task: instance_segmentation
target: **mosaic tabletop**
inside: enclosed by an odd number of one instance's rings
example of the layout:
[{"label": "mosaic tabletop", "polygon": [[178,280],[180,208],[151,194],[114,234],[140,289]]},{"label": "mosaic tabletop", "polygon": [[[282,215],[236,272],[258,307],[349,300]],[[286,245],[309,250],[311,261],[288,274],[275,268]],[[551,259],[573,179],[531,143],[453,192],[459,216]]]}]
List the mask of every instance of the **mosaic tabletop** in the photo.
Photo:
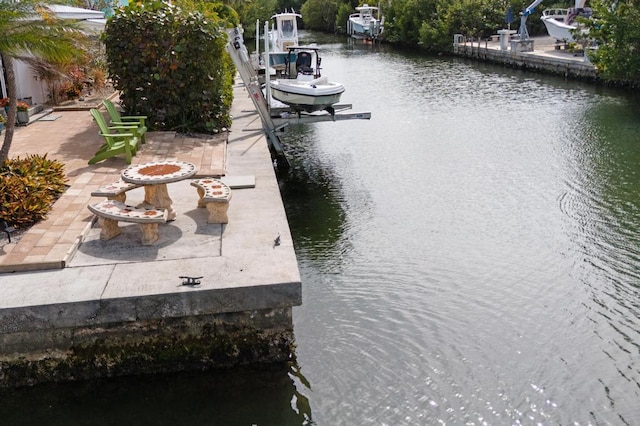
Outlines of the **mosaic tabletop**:
[{"label": "mosaic tabletop", "polygon": [[161,161],[159,162],[151,162],[131,166],[122,171],[121,176],[124,181],[131,183],[143,185],[165,184],[186,179],[196,174],[197,170],[195,165],[191,163],[182,161]]}]

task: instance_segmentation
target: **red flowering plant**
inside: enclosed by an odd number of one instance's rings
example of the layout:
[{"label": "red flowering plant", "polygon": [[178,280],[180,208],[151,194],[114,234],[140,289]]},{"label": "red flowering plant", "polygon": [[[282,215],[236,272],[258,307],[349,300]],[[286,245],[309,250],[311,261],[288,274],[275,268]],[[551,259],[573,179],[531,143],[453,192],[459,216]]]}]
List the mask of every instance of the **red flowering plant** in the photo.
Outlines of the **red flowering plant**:
[{"label": "red flowering plant", "polygon": [[6,98],[0,98],[0,107],[5,107],[9,105],[9,98],[5,97]]},{"label": "red flowering plant", "polygon": [[20,111],[28,111],[29,107],[29,106],[27,103],[23,102],[18,102],[17,105],[17,110]]}]

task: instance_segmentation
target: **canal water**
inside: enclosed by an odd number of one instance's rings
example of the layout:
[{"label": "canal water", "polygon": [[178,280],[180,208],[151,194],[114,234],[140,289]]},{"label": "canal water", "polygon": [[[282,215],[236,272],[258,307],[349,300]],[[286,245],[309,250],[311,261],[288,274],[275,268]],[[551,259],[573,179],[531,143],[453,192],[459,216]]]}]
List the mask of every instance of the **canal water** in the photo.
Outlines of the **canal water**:
[{"label": "canal water", "polygon": [[289,365],[270,368],[132,378],[40,387],[1,393],[0,424],[269,425],[508,425],[513,424],[640,425],[640,100],[622,92],[455,58],[424,56],[380,46],[347,43],[343,38],[306,34],[323,47],[323,74],[347,87],[341,102],[353,104],[353,112],[370,111],[373,119],[322,123],[288,128],[283,139],[292,169],[279,177],[303,281],[303,305],[294,309],[296,360]]}]

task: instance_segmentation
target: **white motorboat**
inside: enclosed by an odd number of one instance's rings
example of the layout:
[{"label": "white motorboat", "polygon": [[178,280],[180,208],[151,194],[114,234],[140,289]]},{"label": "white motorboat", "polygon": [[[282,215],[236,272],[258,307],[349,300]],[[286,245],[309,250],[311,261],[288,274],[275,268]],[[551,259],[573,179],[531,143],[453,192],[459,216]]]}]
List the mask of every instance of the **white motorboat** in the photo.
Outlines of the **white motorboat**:
[{"label": "white motorboat", "polygon": [[[339,102],[341,96],[345,89],[342,84],[329,81],[326,76],[321,76],[320,68],[321,60],[317,46],[291,46],[287,48],[292,57],[295,53],[296,60],[295,64],[287,64],[283,78],[276,79],[269,81],[269,91],[271,97],[297,111],[313,112],[323,110],[333,112],[331,106]],[[312,62],[315,56],[315,66]]]},{"label": "white motorboat", "polygon": [[579,28],[576,19],[578,16],[589,18],[592,14],[592,8],[584,8],[585,0],[576,0],[574,8],[564,9],[545,9],[541,18],[546,28],[549,35],[559,41],[564,42],[570,42],[575,41],[574,36],[575,30]]},{"label": "white motorboat", "polygon": [[272,16],[274,23],[274,27],[268,34],[269,50],[269,66],[277,70],[281,70],[287,62],[295,61],[295,57],[291,58],[290,55],[289,47],[298,45],[298,37],[297,18],[301,18],[301,15],[293,11],[289,12],[285,12],[276,14]]},{"label": "white motorboat", "polygon": [[327,110],[331,112],[331,106],[339,102],[341,96],[345,89],[342,84],[328,81],[327,77],[321,77],[311,80],[285,79],[281,79],[270,81],[271,96],[275,99],[287,105],[296,111],[315,112],[313,111]]},{"label": "white motorboat", "polygon": [[379,15],[379,8],[365,4],[356,8],[357,13],[351,14],[347,22],[347,33],[353,37],[359,39],[376,40],[380,38],[383,32],[384,26],[384,18],[380,19],[373,14],[375,13]]},{"label": "white motorboat", "polygon": [[251,54],[251,62],[255,70],[258,72],[261,82],[264,82],[264,74],[268,71],[270,75],[278,75],[285,72],[285,66],[296,61],[295,54],[289,52],[288,46],[298,46],[298,33],[297,20],[301,15],[292,10],[291,12],[285,10],[284,12],[273,15],[271,18],[273,22],[269,30],[269,23],[265,23],[264,36],[264,53],[260,53],[260,35],[259,20],[256,25],[256,48],[255,52]]},{"label": "white motorboat", "polygon": [[297,18],[301,18],[301,15],[293,11],[289,12],[285,11],[285,12],[276,14],[271,17],[274,21],[275,27],[270,31],[268,36],[270,44],[270,52],[287,52],[288,47],[298,45],[298,39]]}]

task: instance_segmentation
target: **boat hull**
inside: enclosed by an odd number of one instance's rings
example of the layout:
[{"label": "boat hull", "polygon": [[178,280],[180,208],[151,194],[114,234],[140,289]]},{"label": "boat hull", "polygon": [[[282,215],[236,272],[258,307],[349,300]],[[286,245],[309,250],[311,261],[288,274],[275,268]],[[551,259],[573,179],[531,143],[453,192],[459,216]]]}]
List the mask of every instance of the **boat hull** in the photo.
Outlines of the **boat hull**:
[{"label": "boat hull", "polygon": [[576,8],[564,9],[545,9],[541,18],[546,28],[549,35],[559,41],[566,42],[571,42],[576,41],[574,35],[576,29],[581,28],[580,35],[587,35],[588,29],[576,22],[576,17],[591,18],[592,12],[592,8],[583,8],[584,1],[579,0],[576,4]]},{"label": "boat hull", "polygon": [[275,80],[270,82],[270,86],[271,96],[275,99],[298,111],[314,112],[327,109],[332,105],[338,103],[345,87],[339,83],[306,81],[300,82],[296,80],[289,81],[285,80]]},{"label": "boat hull", "polygon": [[559,41],[571,42],[575,40],[571,32],[571,31],[576,29],[577,27],[573,25],[568,25],[564,23],[550,17],[543,17],[542,20],[546,28],[549,35]]},{"label": "boat hull", "polygon": [[370,38],[368,39],[378,38],[382,32],[381,28],[380,21],[375,20],[371,20],[367,22],[362,22],[361,18],[355,17],[357,18],[350,18],[348,21],[348,32],[352,37],[357,38]]},{"label": "boat hull", "polygon": [[350,15],[347,21],[347,33],[354,38],[365,39],[377,39],[381,37],[383,30],[383,21],[374,17],[374,13],[379,11],[377,7],[368,6],[366,3],[364,5],[356,8],[357,12]]}]

